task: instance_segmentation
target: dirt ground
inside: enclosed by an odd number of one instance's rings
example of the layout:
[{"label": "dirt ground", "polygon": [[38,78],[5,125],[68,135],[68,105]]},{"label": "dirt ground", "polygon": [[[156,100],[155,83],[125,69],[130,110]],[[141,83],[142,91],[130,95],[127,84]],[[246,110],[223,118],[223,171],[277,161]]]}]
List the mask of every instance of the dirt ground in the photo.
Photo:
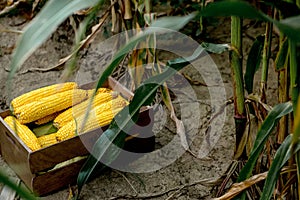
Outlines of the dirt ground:
[{"label": "dirt ground", "polygon": [[[171,164],[156,171],[148,173],[132,173],[115,170],[109,170],[86,184],[82,192],[81,199],[178,199],[182,200],[187,199],[211,199],[215,191],[215,186],[220,178],[224,175],[233,158],[234,148],[235,144],[233,114],[233,106],[229,105],[226,109],[226,119],[225,124],[220,133],[221,136],[213,148],[208,155],[202,158],[197,158],[187,152],[180,156]],[[55,65],[62,58],[66,56],[70,53],[72,42],[72,33],[70,30],[66,31],[64,26],[59,28],[46,43],[41,46],[25,63],[15,76],[13,80],[14,85],[12,93],[12,97],[16,96],[36,88],[58,82],[63,70],[53,70],[43,71],[41,70]],[[10,32],[0,32],[0,110],[4,110],[8,108],[9,100],[6,91],[6,84],[12,50],[14,49],[18,34]],[[90,81],[95,80],[103,68],[96,68],[92,67],[96,62],[98,66],[103,66],[110,61],[111,55],[101,52],[105,47],[99,46],[99,42],[104,38],[99,37],[85,52],[81,64],[82,75],[81,80]],[[209,98],[207,87],[200,84],[192,84],[192,88],[196,93],[199,100],[199,108],[201,114],[195,136],[191,146],[191,152],[198,152],[200,144],[202,144],[208,125],[208,121],[211,116],[211,109],[210,105],[202,103],[201,98]],[[231,73],[228,60],[228,52],[221,55],[210,55],[220,70],[226,91],[226,100],[232,96]],[[176,131],[174,123],[170,119],[166,119],[168,123],[164,123],[161,127],[154,126],[154,129],[158,129],[156,136],[156,149],[164,146],[176,136]],[[208,34],[210,38],[214,38],[215,42],[222,43],[229,42],[230,31],[230,25],[229,20],[223,20],[219,23],[223,25],[208,29]],[[26,25],[26,20],[18,15],[0,19],[0,29],[20,30]],[[246,29],[245,41],[244,51],[248,52],[252,41],[250,37],[255,37],[259,34],[263,33],[263,25],[257,25],[256,29],[250,28]],[[67,199],[69,192],[67,188],[44,197],[43,196],[42,200]],[[181,73],[186,74],[194,80],[202,81],[201,76],[195,72],[193,68],[187,66]],[[268,96],[275,96],[275,79],[269,83],[270,93]],[[13,173],[2,159],[0,165],[5,168],[10,176],[15,176],[14,171]],[[145,163],[145,165],[155,165],[154,160],[150,163]],[[188,130],[194,128],[187,124]],[[270,98],[271,103],[276,100]],[[174,105],[177,106],[175,100]]]}]

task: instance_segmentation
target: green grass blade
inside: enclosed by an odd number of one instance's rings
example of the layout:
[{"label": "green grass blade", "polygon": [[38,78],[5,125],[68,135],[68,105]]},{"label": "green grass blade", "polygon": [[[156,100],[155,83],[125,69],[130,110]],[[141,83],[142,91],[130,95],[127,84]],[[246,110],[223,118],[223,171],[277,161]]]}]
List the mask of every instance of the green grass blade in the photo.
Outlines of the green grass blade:
[{"label": "green grass blade", "polygon": [[20,187],[18,187],[20,186],[14,183],[16,182],[14,182],[10,179],[9,178],[7,175],[2,172],[2,170],[0,170],[0,182],[1,182],[17,192],[18,195],[24,199],[29,200],[37,200],[38,198],[34,196],[34,195],[24,188]]},{"label": "green grass blade", "polygon": [[278,104],[272,109],[264,121],[259,130],[254,144],[253,149],[250,154],[248,161],[242,169],[236,182],[240,182],[245,180],[250,177],[251,174],[257,160],[257,159],[261,153],[267,140],[271,133],[271,132],[281,117],[290,113],[294,110],[293,109],[291,102],[285,102],[287,103]]},{"label": "green grass blade", "polygon": [[169,60],[167,64],[168,68],[160,74],[152,77],[144,81],[136,91],[131,103],[116,115],[108,130],[106,130],[96,142],[93,148],[92,155],[94,155],[89,157],[86,163],[85,163],[78,176],[77,182],[78,186],[78,195],[79,195],[83,186],[92,174],[94,170],[97,166],[99,164],[99,160],[103,161],[108,164],[115,160],[119,153],[119,148],[114,148],[114,144],[121,147],[124,143],[125,132],[129,130],[133,124],[137,120],[140,108],[144,105],[149,105],[153,100],[155,96],[157,90],[161,85],[178,71],[195,59],[201,55],[203,51],[203,47],[198,47],[192,56],[185,58],[181,58],[170,61]]},{"label": "green grass blade", "polygon": [[82,9],[95,5],[99,0],[87,0],[83,1],[79,0],[49,0],[44,7],[40,12],[25,28],[23,32],[18,41],[17,46],[14,53],[10,67],[9,80],[11,80],[15,73],[30,55],[47,39],[66,18],[75,12]]},{"label": "green grass blade", "polygon": [[266,200],[271,199],[278,178],[280,174],[281,169],[294,153],[296,153],[300,148],[300,144],[298,144],[294,150],[293,154],[292,153],[292,145],[291,147],[292,139],[292,135],[288,135],[277,151],[275,155],[269,170],[260,199],[262,200]]},{"label": "green grass blade", "polygon": [[253,43],[247,58],[246,71],[244,76],[245,84],[245,89],[247,90],[248,94],[251,94],[253,91],[253,86],[254,76],[257,71],[259,68],[261,61],[262,52],[264,43],[264,36],[258,36]]}]

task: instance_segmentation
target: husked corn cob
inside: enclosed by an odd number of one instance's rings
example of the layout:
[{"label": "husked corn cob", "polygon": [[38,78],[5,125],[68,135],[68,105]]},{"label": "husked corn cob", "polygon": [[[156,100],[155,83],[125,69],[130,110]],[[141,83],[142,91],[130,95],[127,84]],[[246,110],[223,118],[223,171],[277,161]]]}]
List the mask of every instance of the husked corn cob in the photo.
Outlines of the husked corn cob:
[{"label": "husked corn cob", "polygon": [[120,108],[122,108],[126,106],[128,102],[123,98],[124,97],[119,96],[117,98],[107,102],[95,107],[95,111],[97,115],[102,115],[102,113],[104,113],[108,111],[110,111],[111,112]]},{"label": "husked corn cob", "polygon": [[[85,113],[90,102],[90,99],[88,99],[83,102],[79,104],[68,109],[57,116],[54,120],[54,126],[58,128],[59,128],[63,126],[70,121],[75,117],[75,118]],[[116,92],[113,92],[109,93],[99,93],[94,97],[92,107],[90,108],[93,108],[104,103],[112,100],[112,99],[117,97],[117,93]]]},{"label": "husked corn cob", "polygon": [[[108,88],[100,88],[98,89],[96,94],[103,93],[108,93],[112,92],[112,90]],[[94,93],[95,89],[92,89],[88,90],[88,97],[90,98]]]},{"label": "husked corn cob", "polygon": [[68,82],[66,83],[56,84],[40,88],[24,94],[17,97],[11,101],[11,105],[13,109],[14,113],[16,110],[17,112],[19,107],[37,100],[42,98],[50,96],[58,93],[77,88],[79,86],[74,82]]},{"label": "husked corn cob", "polygon": [[110,123],[113,118],[122,108],[119,108],[114,110],[110,110],[100,113],[97,112],[97,107],[93,108],[94,114],[90,114],[83,128],[82,129],[82,124],[85,116],[84,114],[77,118],[69,122],[58,130],[56,134],[57,138],[58,141],[62,141],[73,137],[76,135],[76,130],[78,134],[79,134],[98,128],[102,126],[107,125]]},{"label": "husked corn cob", "polygon": [[45,147],[52,145],[58,142],[56,138],[56,133],[51,133],[53,134],[44,135],[37,138],[42,148]]},{"label": "husked corn cob", "polygon": [[24,143],[33,151],[37,150],[41,148],[41,146],[38,141],[37,137],[35,135],[26,125],[22,125],[16,118],[12,116],[9,116],[4,119],[4,120],[15,133],[17,133],[17,134]]},{"label": "husked corn cob", "polygon": [[38,100],[28,104],[26,104],[20,107],[19,111],[14,113],[21,123],[24,124],[32,122],[44,117],[45,117],[56,112],[58,112],[67,108],[73,105],[75,105],[83,101],[87,98],[87,90],[75,89],[74,90],[70,90],[49,96]]},{"label": "husked corn cob", "polygon": [[48,115],[45,117],[39,119],[34,122],[36,125],[41,125],[54,120],[61,112],[58,112]]}]

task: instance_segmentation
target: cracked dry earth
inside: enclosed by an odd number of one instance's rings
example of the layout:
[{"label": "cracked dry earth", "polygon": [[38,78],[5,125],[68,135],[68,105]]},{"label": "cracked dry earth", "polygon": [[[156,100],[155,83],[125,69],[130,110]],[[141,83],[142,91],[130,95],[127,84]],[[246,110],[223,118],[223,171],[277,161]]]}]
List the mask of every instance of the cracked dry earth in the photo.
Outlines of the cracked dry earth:
[{"label": "cracked dry earth", "polygon": [[[81,195],[81,199],[178,199],[211,199],[215,192],[214,187],[226,171],[232,160],[235,144],[233,114],[233,106],[229,105],[225,110],[225,124],[218,133],[220,137],[207,153],[200,153],[209,149],[209,142],[204,142],[207,138],[208,122],[213,113],[216,113],[218,108],[212,108],[207,99],[211,98],[207,86],[194,82],[187,88],[181,88],[181,91],[193,90],[197,100],[197,104],[190,106],[180,103],[176,98],[173,103],[176,110],[180,110],[184,106],[182,114],[187,132],[192,134],[193,138],[190,146],[191,152],[184,152],[178,157],[173,154],[182,148],[179,142],[171,147],[166,151],[158,153],[150,159],[145,156],[136,162],[147,168],[158,166],[159,170],[146,173],[133,173],[114,170],[108,170],[85,185]],[[61,69],[42,71],[57,64],[58,60],[68,55],[71,49],[73,34],[71,28],[67,26],[61,26],[25,63],[13,78],[12,98],[36,88],[58,82],[62,73]],[[113,44],[99,43],[105,37],[99,36],[84,53],[80,62],[80,79],[87,82],[95,80],[103,70],[103,66],[108,63],[112,56],[107,50]],[[6,84],[11,58],[18,34],[10,32],[0,32],[0,41],[0,111],[8,108],[9,101],[6,91]],[[174,138],[178,141],[175,124],[169,117],[165,107],[161,106],[155,114],[156,123],[152,129],[156,136],[155,148],[159,149],[169,144]],[[231,78],[227,52],[221,55],[210,55],[220,70],[226,92],[226,99],[232,97]],[[18,15],[0,19],[0,26],[13,30],[21,30],[27,21]],[[222,28],[211,29],[211,38],[218,38],[216,42],[229,42],[229,20],[224,20]],[[198,83],[203,81],[201,75],[192,67],[187,67],[180,72]],[[41,198],[45,200],[67,199],[70,191],[66,188]],[[6,171],[9,176],[16,176],[1,158],[0,166]],[[159,161],[164,157],[174,159],[167,167]],[[254,37],[264,29],[260,27],[256,31],[251,33]],[[193,113],[196,105],[199,112],[197,117]],[[178,96],[184,97],[186,92],[177,92]],[[205,155],[196,157],[192,153]],[[167,55],[161,55],[164,59],[168,59]],[[250,49],[247,45],[246,51]]]}]

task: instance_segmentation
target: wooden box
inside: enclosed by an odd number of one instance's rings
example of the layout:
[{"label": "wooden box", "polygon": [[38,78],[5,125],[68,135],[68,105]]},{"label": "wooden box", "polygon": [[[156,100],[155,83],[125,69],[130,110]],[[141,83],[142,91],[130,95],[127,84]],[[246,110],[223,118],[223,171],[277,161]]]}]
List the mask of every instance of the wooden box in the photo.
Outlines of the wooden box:
[{"label": "wooden box", "polygon": [[[42,196],[76,183],[77,176],[85,160],[86,159],[82,159],[67,165],[59,168],[53,168],[58,164],[77,157],[88,155],[90,150],[97,139],[108,126],[88,132],[45,148],[35,151],[31,151],[3,120],[7,116],[11,113],[9,110],[0,113],[0,136],[1,154],[4,159],[26,185],[36,194]],[[148,108],[141,112],[136,126],[131,129],[130,133],[134,134],[138,133],[143,135],[143,137],[135,138],[128,140],[125,144],[125,149],[132,152],[144,153],[152,151],[154,147],[154,137],[152,133],[153,119],[153,110]],[[128,98],[132,97],[132,93],[112,78],[109,78],[104,87],[108,87],[120,92],[123,97]],[[90,83],[82,86],[83,89],[93,88],[94,84]]]}]

